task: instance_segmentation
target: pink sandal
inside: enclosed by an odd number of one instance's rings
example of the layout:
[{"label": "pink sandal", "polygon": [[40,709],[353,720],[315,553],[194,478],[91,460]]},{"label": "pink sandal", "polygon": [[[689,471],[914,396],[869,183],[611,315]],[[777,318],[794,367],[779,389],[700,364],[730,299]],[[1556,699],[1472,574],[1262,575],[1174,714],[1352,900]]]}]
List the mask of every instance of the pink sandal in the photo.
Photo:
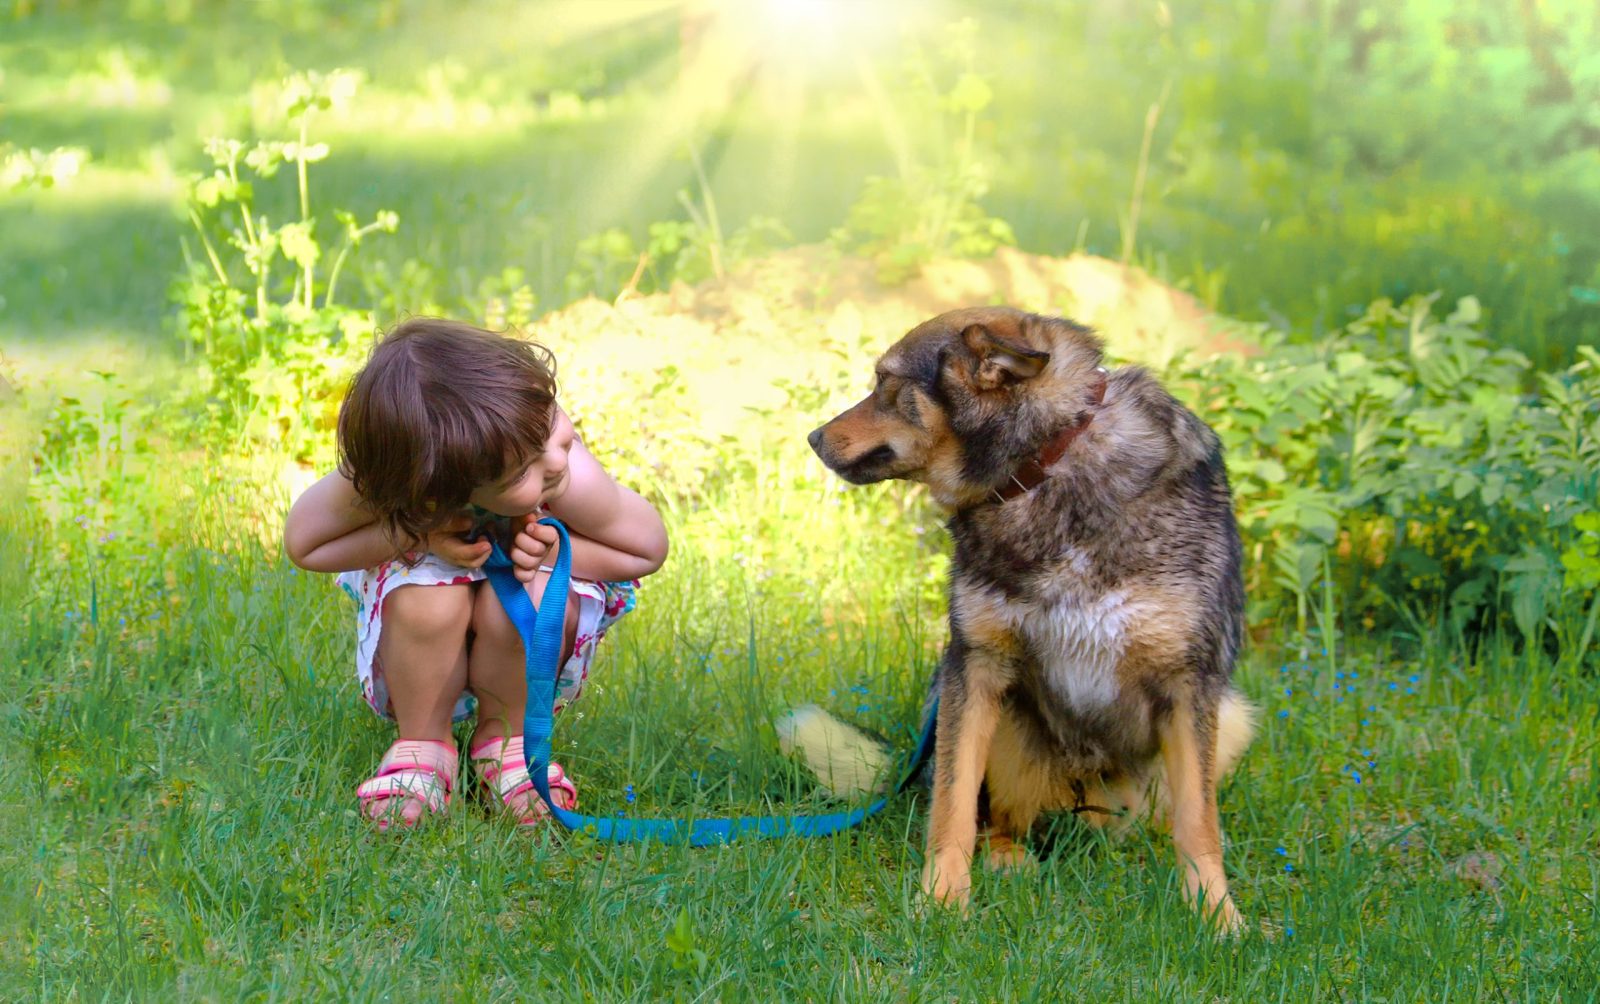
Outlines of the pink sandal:
[{"label": "pink sandal", "polygon": [[[447,808],[456,782],[459,763],[458,751],[452,744],[442,741],[398,740],[386,752],[375,775],[357,787],[357,792],[364,815],[375,823],[381,833],[393,823],[409,828],[428,815],[441,815]],[[426,810],[413,820],[405,820],[403,812],[408,802],[420,802]],[[391,803],[376,811],[372,811],[373,803]]]},{"label": "pink sandal", "polygon": [[[522,735],[507,739],[496,737],[485,740],[470,750],[469,757],[480,781],[486,790],[495,792],[508,812],[514,812],[510,804],[516,797],[532,793],[525,809],[516,820],[521,827],[541,825],[550,812],[536,792],[526,763]],[[578,797],[576,786],[557,763],[551,762],[548,767],[547,776],[552,798],[561,807],[570,810],[576,808]]]}]

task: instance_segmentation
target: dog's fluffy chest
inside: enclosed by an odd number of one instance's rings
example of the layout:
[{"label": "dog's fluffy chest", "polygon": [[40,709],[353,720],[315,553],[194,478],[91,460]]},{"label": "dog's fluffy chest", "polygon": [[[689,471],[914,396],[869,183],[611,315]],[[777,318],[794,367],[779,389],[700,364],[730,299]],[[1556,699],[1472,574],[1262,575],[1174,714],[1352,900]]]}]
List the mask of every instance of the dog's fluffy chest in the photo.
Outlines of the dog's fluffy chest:
[{"label": "dog's fluffy chest", "polygon": [[1094,712],[1112,704],[1119,696],[1118,666],[1122,658],[1137,610],[1124,592],[1115,589],[1092,594],[1066,588],[1049,596],[1011,599],[993,596],[994,611],[1009,627],[1036,662],[1044,684],[1058,699],[1080,713]]}]

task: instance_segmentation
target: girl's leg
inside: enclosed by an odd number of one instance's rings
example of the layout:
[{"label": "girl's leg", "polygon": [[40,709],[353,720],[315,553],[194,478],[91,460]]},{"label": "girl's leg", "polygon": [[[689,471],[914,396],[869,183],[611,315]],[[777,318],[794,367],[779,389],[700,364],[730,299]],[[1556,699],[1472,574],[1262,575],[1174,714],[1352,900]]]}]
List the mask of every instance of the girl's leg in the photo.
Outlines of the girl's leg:
[{"label": "girl's leg", "polygon": [[[468,684],[478,701],[478,724],[468,747],[474,757],[482,756],[480,746],[488,742],[489,760],[475,762],[482,778],[492,778],[508,768],[493,761],[504,752],[495,740],[522,736],[527,694],[523,643],[491,588],[479,589],[472,610],[473,641],[468,661]],[[507,812],[525,823],[537,820],[543,811],[539,795],[532,789],[501,798]],[[577,626],[578,602],[568,597],[562,659],[563,665],[572,653]],[[542,572],[528,588],[536,605],[542,601],[546,577]],[[567,800],[558,804],[573,805],[577,791],[566,781]],[[508,774],[495,785],[503,792],[516,775]]]},{"label": "girl's leg", "polygon": [[472,587],[466,584],[400,587],[384,597],[383,628],[377,649],[400,739],[450,741],[452,712],[467,683],[467,634],[472,612]]},{"label": "girl's leg", "polygon": [[[383,626],[378,643],[378,658],[389,694],[390,709],[398,726],[398,739],[442,742],[452,749],[451,724],[453,710],[467,683],[467,634],[472,608],[472,590],[468,584],[398,587],[383,598]],[[418,820],[428,807],[422,799],[409,796],[397,811],[401,821],[408,826]],[[397,808],[381,799],[366,802],[368,814],[373,818],[393,817]]]},{"label": "girl's leg", "polygon": [[[521,639],[491,588],[485,585],[478,590],[472,606],[471,622],[474,638],[467,664],[467,685],[478,700],[478,724],[470,742],[474,746],[487,739],[521,735],[527,697],[524,648]],[[570,596],[567,606],[562,662],[571,656],[578,622],[578,601]],[[547,575],[541,571],[527,589],[536,606],[542,601]]]}]

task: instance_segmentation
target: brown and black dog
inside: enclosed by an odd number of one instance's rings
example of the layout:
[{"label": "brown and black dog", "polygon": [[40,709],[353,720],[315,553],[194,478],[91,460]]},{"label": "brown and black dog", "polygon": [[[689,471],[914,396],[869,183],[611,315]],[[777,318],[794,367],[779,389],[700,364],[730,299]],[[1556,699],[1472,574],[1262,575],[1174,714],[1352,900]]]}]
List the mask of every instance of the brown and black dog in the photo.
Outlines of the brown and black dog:
[{"label": "brown and black dog", "polygon": [[1185,875],[1185,892],[1225,931],[1242,924],[1226,887],[1216,785],[1251,739],[1252,708],[1229,684],[1244,621],[1241,550],[1220,443],[1213,431],[1140,368],[1102,369],[1102,344],[1090,331],[1068,320],[990,306],[953,311],[920,324],[881,356],[872,394],[809,435],[810,444],[829,467],[853,484],[903,479],[921,482],[949,510],[954,550],[950,583],[950,638],[936,681],[940,699],[924,889],[940,901],[966,903],[978,834],[980,785],[988,786],[988,861],[1002,869],[1032,862],[1020,841],[1042,811],[1070,810],[1099,825],[1145,812],[1170,825]]}]

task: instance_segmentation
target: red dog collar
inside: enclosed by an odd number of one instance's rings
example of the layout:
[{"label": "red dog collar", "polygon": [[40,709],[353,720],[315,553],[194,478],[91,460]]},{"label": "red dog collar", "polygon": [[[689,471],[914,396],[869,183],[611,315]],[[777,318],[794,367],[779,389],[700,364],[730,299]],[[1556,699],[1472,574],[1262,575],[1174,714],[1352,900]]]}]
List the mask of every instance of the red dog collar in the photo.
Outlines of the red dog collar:
[{"label": "red dog collar", "polygon": [[[1029,492],[1047,479],[1047,469],[1058,461],[1076,438],[1091,425],[1095,412],[1090,410],[1084,412],[1080,418],[1060,431],[1048,442],[1037,456],[1027,461],[1011,473],[1009,482],[991,492],[991,496],[997,505]],[[1092,387],[1092,407],[1097,408],[1103,404],[1107,386],[1107,369],[1098,366],[1096,379]]]}]

